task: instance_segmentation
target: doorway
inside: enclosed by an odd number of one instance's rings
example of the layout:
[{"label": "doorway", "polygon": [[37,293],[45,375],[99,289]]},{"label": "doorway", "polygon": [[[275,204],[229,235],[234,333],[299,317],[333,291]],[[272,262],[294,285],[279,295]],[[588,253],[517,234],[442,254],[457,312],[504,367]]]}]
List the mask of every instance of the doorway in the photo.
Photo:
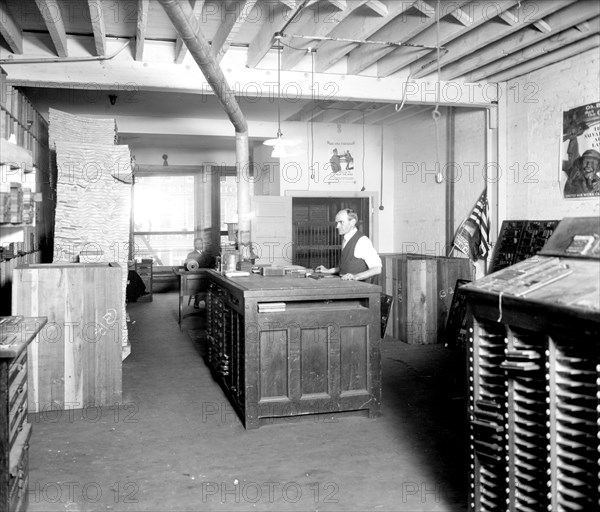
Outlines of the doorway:
[{"label": "doorway", "polygon": [[357,228],[368,236],[370,231],[369,220],[369,197],[292,197],[293,256],[292,263],[312,269],[321,264],[329,268],[336,266],[339,260],[340,246],[340,238],[335,227],[335,216],[340,209],[351,208],[357,213],[359,220]]}]

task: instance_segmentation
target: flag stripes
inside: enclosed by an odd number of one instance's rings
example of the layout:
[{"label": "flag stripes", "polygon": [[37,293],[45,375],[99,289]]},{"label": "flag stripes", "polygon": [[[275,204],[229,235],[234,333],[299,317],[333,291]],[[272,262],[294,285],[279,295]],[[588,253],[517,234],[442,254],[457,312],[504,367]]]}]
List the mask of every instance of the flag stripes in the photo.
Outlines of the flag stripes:
[{"label": "flag stripes", "polygon": [[484,189],[474,208],[469,217],[469,219],[476,225],[479,232],[479,258],[486,258],[490,248],[489,237],[488,203],[487,198],[487,189]]}]

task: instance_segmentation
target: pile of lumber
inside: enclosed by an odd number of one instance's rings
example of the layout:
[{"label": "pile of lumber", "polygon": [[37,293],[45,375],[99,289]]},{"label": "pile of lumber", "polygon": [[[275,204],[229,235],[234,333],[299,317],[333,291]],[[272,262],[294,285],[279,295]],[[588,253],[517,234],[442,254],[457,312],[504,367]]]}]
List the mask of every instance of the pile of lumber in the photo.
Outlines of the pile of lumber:
[{"label": "pile of lumber", "polygon": [[56,179],[56,202],[53,262],[105,263],[118,262],[122,270],[122,302],[121,321],[124,356],[128,355],[130,348],[127,331],[125,304],[128,268],[128,258],[131,205],[131,156],[128,146],[114,144],[116,139],[116,123],[114,119],[84,118],[50,108],[49,117],[49,136],[51,151],[55,151]]}]

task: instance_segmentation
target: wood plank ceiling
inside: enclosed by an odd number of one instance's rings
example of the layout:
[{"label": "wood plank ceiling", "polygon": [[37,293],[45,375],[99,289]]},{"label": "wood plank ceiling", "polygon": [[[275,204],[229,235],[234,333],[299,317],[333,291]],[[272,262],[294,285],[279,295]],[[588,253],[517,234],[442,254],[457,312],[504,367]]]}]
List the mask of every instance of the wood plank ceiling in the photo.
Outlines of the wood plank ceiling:
[{"label": "wood plank ceiling", "polygon": [[[468,82],[500,82],[519,77],[539,68],[599,46],[600,35],[600,2],[589,0],[481,0],[474,1],[397,0],[181,0],[190,2],[217,61],[221,61],[232,48],[246,48],[246,67],[263,70],[267,65],[265,57],[280,47],[281,70],[295,70],[308,60],[311,71],[319,73],[340,73],[377,78],[395,76],[407,78]],[[173,62],[183,65],[186,48],[157,0],[0,0],[0,59],[28,59],[27,39],[44,35],[51,40],[51,50],[57,58],[70,59],[69,42],[70,37],[89,38],[92,56],[107,57],[107,40],[129,40],[134,60],[143,62],[149,58],[149,40],[173,44]],[[393,118],[397,105],[376,102],[358,101],[299,102],[298,107],[286,119],[323,122],[384,124]]]}]

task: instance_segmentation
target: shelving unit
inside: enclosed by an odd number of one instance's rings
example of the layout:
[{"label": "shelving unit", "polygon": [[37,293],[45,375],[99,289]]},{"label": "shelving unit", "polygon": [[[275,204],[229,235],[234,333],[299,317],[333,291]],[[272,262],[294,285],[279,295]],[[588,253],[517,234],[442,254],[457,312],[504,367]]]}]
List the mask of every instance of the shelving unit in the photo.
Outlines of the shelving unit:
[{"label": "shelving unit", "polygon": [[[471,512],[517,512],[597,510],[600,502],[598,455],[600,451],[600,317],[600,257],[599,219],[595,218],[563,219],[539,255],[487,276],[462,288],[474,320],[469,343],[470,390],[469,411],[471,430],[471,477],[470,508]],[[576,235],[589,240],[588,249],[577,243]]]},{"label": "shelving unit", "polygon": [[490,265],[489,273],[495,272],[526,259],[538,253],[552,234],[558,224],[558,220],[508,220],[503,222],[501,228]]},{"label": "shelving unit", "polygon": [[[49,244],[52,222],[51,216],[52,190],[49,167],[48,127],[46,122],[29,101],[18,88],[8,85],[6,72],[0,67],[0,209],[0,245],[3,249],[0,255],[0,278],[3,282],[11,278],[6,275],[7,268],[4,261],[39,252],[41,246]],[[42,199],[47,203],[42,206]]]},{"label": "shelving unit", "polygon": [[[48,124],[18,88],[8,85],[6,72],[0,67],[0,192],[1,190],[0,208],[7,208],[0,215],[0,314],[9,315],[11,310],[11,297],[12,275],[15,268],[20,265],[51,261],[53,227],[54,223],[55,195],[56,182],[50,171],[50,154],[48,142]],[[18,196],[20,187],[21,193],[26,189],[27,202],[29,210],[23,218],[23,202]],[[14,182],[15,193],[11,198],[11,186]]]}]

